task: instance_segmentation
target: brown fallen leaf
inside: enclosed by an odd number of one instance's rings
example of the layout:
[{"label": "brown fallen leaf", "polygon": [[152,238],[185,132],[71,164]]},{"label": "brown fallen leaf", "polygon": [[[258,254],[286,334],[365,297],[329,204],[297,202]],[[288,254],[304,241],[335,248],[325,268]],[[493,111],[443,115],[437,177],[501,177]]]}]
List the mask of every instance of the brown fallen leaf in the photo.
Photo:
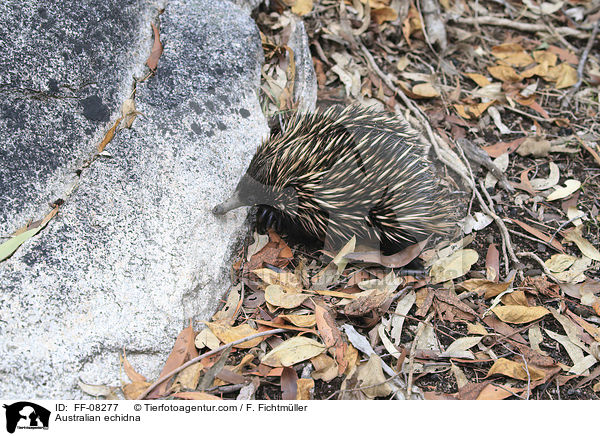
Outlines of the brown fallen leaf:
[{"label": "brown fallen leaf", "polygon": [[479,295],[484,294],[484,299],[489,299],[494,297],[500,294],[508,289],[513,282],[501,282],[499,283],[485,279],[469,279],[456,285],[468,291],[473,292],[477,292]]},{"label": "brown fallen leaf", "polygon": [[544,371],[528,365],[527,369],[526,371],[524,362],[515,362],[505,358],[499,358],[490,369],[488,372],[487,377],[498,374],[507,376],[515,379],[527,381],[528,380],[542,380],[546,375]]},{"label": "brown fallen leaf", "polygon": [[400,268],[407,265],[419,255],[427,244],[431,237],[431,236],[425,240],[409,246],[399,252],[392,255],[382,255],[380,251],[350,253],[344,256],[343,258],[368,263],[374,263],[379,264],[388,268]]},{"label": "brown fallen leaf", "polygon": [[181,392],[171,395],[174,397],[186,400],[198,400],[202,401],[213,400],[222,400],[222,398],[207,393],[205,392],[194,391],[190,392]]},{"label": "brown fallen leaf", "polygon": [[516,396],[519,390],[515,388],[508,386],[504,385],[500,387],[489,384],[483,388],[479,394],[476,399],[479,400],[501,400],[509,397],[513,395],[514,393]]},{"label": "brown fallen leaf", "polygon": [[550,313],[550,311],[544,307],[540,306],[529,307],[523,306],[510,305],[508,306],[502,306],[493,308],[492,311],[500,320],[510,323],[522,324],[534,321]]},{"label": "brown fallen leaf", "polygon": [[325,308],[318,304],[315,304],[315,314],[319,333],[322,339],[328,348],[335,348],[335,356],[338,366],[338,375],[341,375],[345,370],[347,366],[347,363],[344,358],[348,344],[343,339],[341,334],[332,316]]},{"label": "brown fallen leaf", "polygon": [[122,389],[124,395],[126,399],[133,400],[138,399],[141,394],[146,391],[146,390],[151,384],[150,382],[139,381],[128,384],[125,384]]},{"label": "brown fallen leaf", "polygon": [[533,235],[547,243],[548,243],[561,252],[564,252],[564,248],[561,243],[542,232],[531,226],[521,221],[516,219],[511,219],[512,222],[518,225],[529,233]]},{"label": "brown fallen leaf", "polygon": [[311,400],[312,398],[311,392],[314,388],[314,384],[315,384],[313,379],[303,379],[297,379],[297,393],[296,400]]},{"label": "brown fallen leaf", "polygon": [[116,120],[116,121],[110,129],[108,130],[100,144],[97,146],[98,153],[101,153],[105,148],[107,144],[111,142],[114,137],[117,128],[123,119],[123,115]]},{"label": "brown fallen leaf", "polygon": [[302,336],[298,336],[289,339],[283,342],[274,348],[262,358],[261,363],[272,367],[287,366],[292,366],[297,363],[314,357],[326,351],[326,346],[318,341]]},{"label": "brown fallen leaf", "polygon": [[135,371],[133,367],[127,359],[125,350],[123,347],[123,354],[121,357],[121,362],[123,365],[124,370],[129,379],[133,382],[147,382],[147,378]]},{"label": "brown fallen leaf", "polygon": [[[238,326],[232,327],[225,321],[218,321],[216,322],[204,322],[207,326],[215,335],[222,342],[226,344],[258,333],[259,332],[246,323]],[[237,348],[251,348],[259,344],[263,340],[266,338],[262,337],[258,337],[234,346]]]},{"label": "brown fallen leaf", "polygon": [[295,400],[297,396],[297,386],[298,376],[296,372],[293,368],[289,367],[284,367],[280,377],[280,381],[282,396],[282,400]]},{"label": "brown fallen leaf", "polygon": [[[193,329],[191,321],[188,327],[181,331],[176,340],[172,350],[158,378],[160,378],[177,368],[189,360],[198,356],[198,353],[195,347],[195,333]],[[166,380],[154,388],[147,396],[147,398],[158,398],[162,396],[167,392],[169,380]]]},{"label": "brown fallen leaf", "polygon": [[151,24],[154,36],[154,42],[151,51],[150,55],[146,61],[146,64],[151,71],[155,71],[157,68],[159,60],[163,52],[163,46],[160,40],[160,36],[158,28],[152,22]]}]

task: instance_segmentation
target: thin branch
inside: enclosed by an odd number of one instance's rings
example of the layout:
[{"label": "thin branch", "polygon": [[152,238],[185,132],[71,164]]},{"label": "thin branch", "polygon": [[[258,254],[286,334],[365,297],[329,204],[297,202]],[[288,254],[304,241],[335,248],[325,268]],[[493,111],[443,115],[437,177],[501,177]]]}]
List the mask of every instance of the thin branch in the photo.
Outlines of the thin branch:
[{"label": "thin branch", "polygon": [[[480,16],[478,17],[463,17],[454,19],[454,21],[461,24],[476,25],[488,25],[506,27],[527,32],[548,32],[549,30],[545,24],[524,23],[508,19],[490,16]],[[590,35],[588,32],[566,27],[555,28],[557,34],[564,36],[569,36],[581,39],[588,39]]]},{"label": "thin branch", "polygon": [[584,69],[587,59],[592,48],[595,42],[596,38],[598,34],[600,23],[600,18],[595,22],[592,33],[582,54],[580,60],[577,71],[578,79],[577,83],[570,89],[568,94],[566,95],[561,104],[561,108],[564,109],[568,106],[573,96],[581,86],[583,82],[583,77]]}]

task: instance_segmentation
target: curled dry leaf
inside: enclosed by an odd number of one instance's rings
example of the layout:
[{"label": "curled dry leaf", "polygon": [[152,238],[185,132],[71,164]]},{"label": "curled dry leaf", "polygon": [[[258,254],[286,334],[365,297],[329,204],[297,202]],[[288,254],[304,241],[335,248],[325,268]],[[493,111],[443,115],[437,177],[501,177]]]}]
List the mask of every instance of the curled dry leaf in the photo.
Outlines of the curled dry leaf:
[{"label": "curled dry leaf", "polygon": [[477,292],[479,295],[484,294],[484,298],[487,299],[492,298],[500,294],[505,291],[511,286],[512,282],[502,282],[498,283],[484,279],[471,279],[464,281],[456,285],[467,290],[471,292]]},{"label": "curled dry leaf", "polygon": [[343,373],[347,367],[344,358],[346,352],[347,344],[343,339],[334,319],[328,311],[319,304],[315,304],[315,314],[319,333],[325,344],[329,348],[335,348],[335,356],[339,369],[339,374]]},{"label": "curled dry leaf", "polygon": [[313,8],[313,0],[296,0],[292,7],[292,12],[298,15],[302,16],[308,14]]},{"label": "curled dry leaf", "polygon": [[386,378],[383,372],[381,359],[377,354],[372,354],[366,364],[361,365],[358,369],[357,378],[359,382],[359,387],[366,396],[370,398],[381,397],[385,397],[391,394],[392,390],[390,386],[386,381]]},{"label": "curled dry leaf", "polygon": [[314,389],[314,379],[306,379],[302,378],[297,380],[297,393],[296,400],[312,400],[312,393]]},{"label": "curled dry leaf", "polygon": [[279,318],[289,321],[292,324],[299,327],[303,327],[307,328],[312,327],[316,324],[316,318],[314,314],[301,315],[297,314],[289,314],[285,315],[279,315]]},{"label": "curled dry leaf", "polygon": [[573,264],[577,259],[576,257],[560,253],[554,255],[549,259],[544,262],[544,263],[549,270],[555,273],[562,272],[566,270],[573,265]]},{"label": "curled dry leaf", "polygon": [[551,147],[551,143],[544,138],[536,137],[528,137],[521,142],[516,151],[520,156],[526,156],[531,155],[537,157],[542,157],[547,156],[549,152]]},{"label": "curled dry leaf", "polygon": [[559,199],[565,198],[571,195],[581,187],[581,182],[573,179],[565,180],[565,186],[562,186],[556,189],[552,193],[547,196],[547,201],[553,201]]},{"label": "curled dry leaf", "polygon": [[463,358],[470,359],[474,359],[475,357],[472,352],[467,351],[472,347],[478,344],[484,336],[474,336],[472,337],[463,337],[458,339],[451,343],[448,347],[444,352],[440,354],[440,357]]},{"label": "curled dry leaf", "polygon": [[[233,327],[227,323],[222,321],[215,322],[204,322],[213,333],[218,338],[225,344],[259,333],[254,329],[248,324],[244,324]],[[265,337],[258,337],[234,346],[237,348],[251,348],[259,344]]]},{"label": "curled dry leaf", "polygon": [[560,171],[558,167],[554,162],[549,162],[550,173],[548,178],[535,178],[530,181],[532,188],[536,190],[544,190],[549,189],[555,186],[559,182],[560,176]]},{"label": "curled dry leaf", "polygon": [[219,347],[221,341],[217,337],[209,328],[205,328],[196,335],[195,342],[195,346],[200,350],[206,347],[213,350]]},{"label": "curled dry leaf", "polygon": [[584,256],[596,261],[600,261],[600,252],[587,240],[582,236],[581,231],[581,227],[572,228],[565,232],[565,240],[567,241],[574,242],[580,250]]},{"label": "curled dry leaf", "polygon": [[297,306],[301,305],[308,296],[307,294],[298,293],[294,292],[290,292],[278,285],[268,285],[265,290],[265,300],[271,305],[288,309],[297,307]]},{"label": "curled dry leaf", "polygon": [[110,143],[114,137],[117,128],[123,119],[123,115],[116,120],[116,121],[110,129],[108,130],[100,144],[98,145],[97,149],[98,153],[102,153],[108,143]]},{"label": "curled dry leaf", "polygon": [[331,357],[324,353],[323,353],[311,358],[311,362],[315,370],[312,372],[311,377],[316,380],[322,380],[325,382],[329,382],[338,376],[338,367],[336,361]]},{"label": "curled dry leaf", "polygon": [[516,379],[525,381],[530,380],[534,381],[544,379],[546,375],[544,371],[528,365],[526,371],[524,362],[515,362],[504,358],[500,358],[493,365],[488,372],[487,377],[498,374],[507,376]]},{"label": "curled dry leaf", "polygon": [[163,52],[163,46],[160,40],[160,36],[158,28],[152,22],[151,25],[154,36],[154,41],[150,56],[148,58],[146,61],[146,64],[150,70],[155,71],[158,65],[158,62]]},{"label": "curled dry leaf", "polygon": [[272,367],[291,366],[297,363],[314,357],[324,352],[327,348],[324,344],[309,338],[303,336],[299,336],[288,339],[274,348],[262,358],[261,363]]},{"label": "curled dry leaf", "polygon": [[513,305],[506,306],[501,306],[493,308],[492,311],[499,319],[505,322],[520,324],[532,322],[550,313],[550,311],[544,307],[538,306],[529,307]]},{"label": "curled dry leaf", "polygon": [[121,357],[121,361],[125,372],[129,379],[133,382],[145,382],[148,380],[144,376],[138,373],[129,362],[126,356],[125,350],[123,350],[123,354]]},{"label": "curled dry leaf", "polygon": [[473,264],[478,260],[478,253],[472,249],[463,249],[456,252],[444,259],[440,259],[433,264],[431,268],[430,275],[433,279],[433,283],[438,283],[454,279],[462,276],[468,272]]}]

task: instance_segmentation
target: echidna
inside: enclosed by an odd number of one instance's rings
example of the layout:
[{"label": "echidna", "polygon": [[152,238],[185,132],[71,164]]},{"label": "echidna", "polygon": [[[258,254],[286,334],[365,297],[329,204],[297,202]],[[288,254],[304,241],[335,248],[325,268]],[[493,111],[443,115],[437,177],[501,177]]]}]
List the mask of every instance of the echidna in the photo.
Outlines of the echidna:
[{"label": "echidna", "polygon": [[220,215],[241,206],[259,206],[257,213],[259,224],[330,242],[338,245],[355,235],[358,239],[379,241],[383,252],[387,254],[424,239],[432,233],[439,234],[448,231],[451,227],[449,199],[435,179],[431,162],[427,157],[424,146],[404,121],[392,116],[359,106],[354,105],[344,108],[337,106],[311,113],[297,113],[284,124],[282,131],[274,133],[259,147],[246,173],[241,179],[233,195],[227,200],[213,209],[214,214]]}]

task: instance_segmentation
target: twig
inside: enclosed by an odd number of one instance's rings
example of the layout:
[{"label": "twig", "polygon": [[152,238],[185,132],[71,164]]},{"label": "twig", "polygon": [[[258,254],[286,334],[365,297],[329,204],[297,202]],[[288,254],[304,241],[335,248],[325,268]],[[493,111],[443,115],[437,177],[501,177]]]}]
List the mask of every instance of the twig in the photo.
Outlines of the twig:
[{"label": "twig", "polygon": [[159,385],[184,369],[193,364],[200,361],[205,358],[220,352],[228,348],[236,345],[256,338],[284,332],[287,330],[283,329],[274,329],[267,331],[258,333],[229,343],[210,351],[200,355],[186,362],[177,368],[176,368],[157,380],[140,395],[136,400],[142,400],[153,390]]},{"label": "twig", "polygon": [[599,18],[595,23],[593,28],[592,33],[581,56],[577,71],[578,76],[578,80],[565,96],[561,104],[561,108],[564,109],[568,106],[573,96],[581,86],[583,82],[583,74],[585,65],[587,61],[588,56],[595,42],[598,33],[600,22]]},{"label": "twig", "polygon": [[557,248],[553,246],[549,243],[538,238],[536,238],[515,230],[509,229],[508,231],[513,234],[519,237],[531,240],[536,242],[541,243],[558,252],[561,252]]},{"label": "twig", "polygon": [[[549,30],[545,24],[526,23],[519,22],[508,19],[490,16],[480,16],[478,17],[463,17],[454,19],[454,21],[461,24],[476,25],[488,25],[512,28],[513,29],[529,32],[543,32]],[[589,33],[585,31],[565,27],[555,28],[557,34],[564,36],[571,36],[580,39],[589,39]]]},{"label": "twig", "polygon": [[589,152],[600,167],[600,157],[597,152],[587,145],[581,138],[577,136],[577,139],[580,143],[584,149]]},{"label": "twig", "polygon": [[528,257],[536,261],[542,268],[545,274],[557,283],[561,283],[562,282],[553,275],[553,274],[547,267],[541,258],[538,257],[535,253],[531,252],[520,252],[516,254],[520,257]]}]

